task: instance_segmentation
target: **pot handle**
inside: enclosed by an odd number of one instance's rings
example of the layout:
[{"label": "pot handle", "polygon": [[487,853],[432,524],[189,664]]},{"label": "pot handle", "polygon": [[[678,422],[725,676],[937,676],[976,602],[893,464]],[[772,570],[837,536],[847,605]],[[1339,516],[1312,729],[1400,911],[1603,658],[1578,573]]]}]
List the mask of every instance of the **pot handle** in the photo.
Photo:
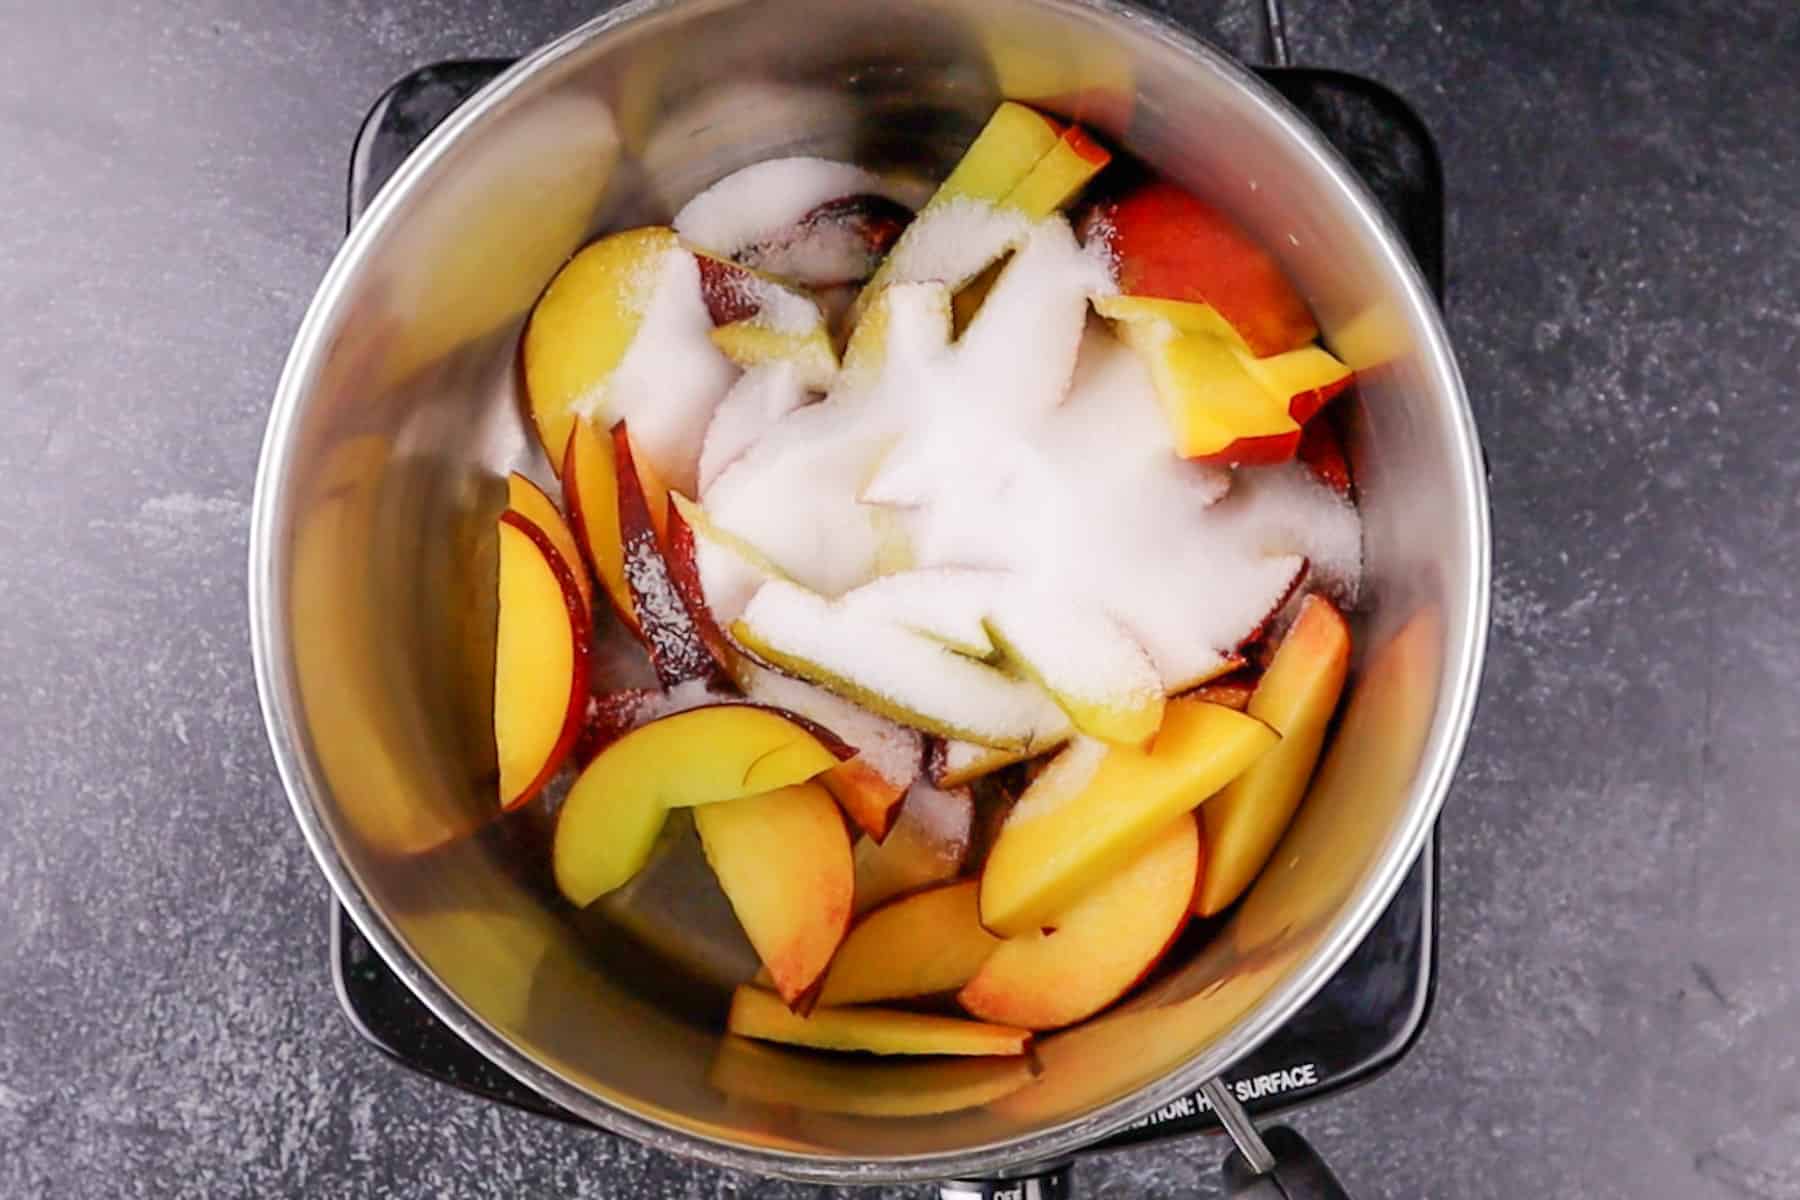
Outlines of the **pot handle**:
[{"label": "pot handle", "polygon": [[1294,1129],[1282,1125],[1258,1131],[1223,1079],[1214,1078],[1201,1089],[1236,1147],[1221,1167],[1227,1196],[1233,1200],[1350,1200],[1349,1195],[1308,1142]]},{"label": "pot handle", "polygon": [[1071,1162],[1063,1161],[1033,1168],[1027,1173],[1006,1178],[947,1181],[938,1185],[939,1200],[1072,1200]]}]

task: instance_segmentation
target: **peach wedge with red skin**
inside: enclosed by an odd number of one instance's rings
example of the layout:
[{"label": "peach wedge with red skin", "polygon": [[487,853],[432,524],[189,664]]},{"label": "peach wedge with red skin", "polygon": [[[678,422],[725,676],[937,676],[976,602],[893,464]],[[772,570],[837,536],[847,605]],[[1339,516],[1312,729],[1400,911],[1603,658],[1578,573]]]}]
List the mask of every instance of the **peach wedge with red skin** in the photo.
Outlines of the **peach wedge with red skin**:
[{"label": "peach wedge with red skin", "polygon": [[1039,930],[1127,865],[1176,818],[1192,810],[1247,769],[1280,740],[1274,731],[1254,717],[1202,701],[1177,700],[1169,702],[1162,727],[1147,751],[1080,740],[1059,755],[1028,787],[1013,809],[989,853],[981,877],[981,919],[990,930],[1009,937]]},{"label": "peach wedge with red skin", "polygon": [[964,880],[912,893],[875,908],[859,918],[841,945],[822,986],[818,1003],[827,1006],[854,1004],[934,994],[959,988],[977,975],[986,959],[1003,944],[980,925],[977,880]]},{"label": "peach wedge with red skin", "polygon": [[1065,129],[1059,139],[1000,201],[1002,206],[1018,210],[1035,220],[1044,219],[1067,205],[1093,177],[1110,162],[1111,154],[1076,124]]},{"label": "peach wedge with red skin", "polygon": [[694,679],[709,680],[720,678],[723,667],[703,629],[684,602],[666,555],[658,524],[666,526],[671,507],[665,496],[661,523],[642,483],[642,472],[624,421],[615,424],[611,436],[618,488],[617,510],[621,538],[622,572],[630,597],[639,637],[645,646],[659,681],[667,690]]},{"label": "peach wedge with red skin", "polygon": [[516,472],[511,472],[507,479],[508,508],[519,513],[546,534],[573,575],[584,606],[591,612],[593,600],[592,583],[578,541],[557,505],[535,482]]},{"label": "peach wedge with red skin", "polygon": [[500,774],[499,787],[502,806],[508,810],[524,804],[544,786],[571,751],[580,732],[589,676],[592,627],[572,570],[561,557],[549,536],[516,511],[506,511],[499,519],[499,611],[496,650],[494,728]]},{"label": "peach wedge with red skin", "polygon": [[783,1000],[792,1007],[801,1007],[813,992],[843,940],[852,914],[853,869],[849,836],[832,795],[817,783],[808,782],[694,809],[694,820],[709,864]]},{"label": "peach wedge with red skin", "polygon": [[[624,539],[619,500],[625,481],[621,479],[612,436],[584,420],[572,425],[562,466],[562,480],[573,531],[616,614],[635,635],[642,636],[625,570]],[[636,488],[643,496],[653,521],[662,522],[668,491],[641,455],[632,455],[633,470],[637,473]]]},{"label": "peach wedge with red skin", "polygon": [[1193,814],[1183,814],[1156,836],[1135,859],[1053,920],[1054,930],[1025,933],[998,946],[958,994],[958,1001],[967,1012],[983,1020],[1038,1030],[1064,1027],[1107,1007],[1140,981],[1166,952],[1185,925],[1204,866],[1205,846]]},{"label": "peach wedge with red skin", "polygon": [[580,774],[558,816],[551,861],[558,888],[572,904],[581,908],[628,881],[645,863],[669,809],[725,802],[804,782],[831,768],[852,751],[784,714],[746,704],[728,703],[697,708],[651,721],[621,736],[603,749]]},{"label": "peach wedge with red skin", "polygon": [[1282,399],[1274,395],[1245,369],[1241,355],[1223,340],[1204,334],[1183,334],[1167,322],[1127,320],[1117,324],[1118,336],[1144,359],[1171,432],[1176,453],[1189,460],[1226,465],[1268,465],[1292,459],[1298,447],[1302,430]]},{"label": "peach wedge with red skin", "polygon": [[1195,910],[1201,917],[1216,914],[1234,902],[1260,871],[1299,806],[1323,746],[1326,731],[1341,696],[1348,668],[1352,640],[1346,622],[1330,601],[1316,594],[1305,597],[1296,620],[1249,699],[1246,712],[1281,733],[1281,742],[1206,804],[1201,810],[1212,855],[1207,877],[1196,897]]},{"label": "peach wedge with red skin", "polygon": [[1314,340],[1318,331],[1309,308],[1270,253],[1221,210],[1167,181],[1154,181],[1097,206],[1085,226],[1089,237],[1102,240],[1119,264],[1119,290],[1128,295],[1207,304],[1217,311],[1257,356],[1273,355],[1302,347]]},{"label": "peach wedge with red skin", "polygon": [[805,1017],[794,1013],[773,993],[746,985],[735,990],[727,1021],[729,1033],[816,1049],[865,1052],[883,1055],[1015,1055],[1024,1053],[1031,1041],[1030,1031],[969,1020],[872,1007],[818,1008]]}]

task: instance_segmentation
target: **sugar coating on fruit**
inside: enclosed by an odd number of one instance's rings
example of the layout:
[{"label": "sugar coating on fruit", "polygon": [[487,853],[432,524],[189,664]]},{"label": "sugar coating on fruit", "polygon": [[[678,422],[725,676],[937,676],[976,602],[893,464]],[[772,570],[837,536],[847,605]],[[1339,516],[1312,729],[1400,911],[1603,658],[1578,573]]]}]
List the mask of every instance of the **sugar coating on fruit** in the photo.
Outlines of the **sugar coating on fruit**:
[{"label": "sugar coating on fruit", "polygon": [[1122,752],[1099,740],[1077,736],[1043,770],[1021,796],[1007,817],[1008,823],[1030,820],[1054,811],[1083,792],[1109,753]]},{"label": "sugar coating on fruit", "polygon": [[804,334],[822,327],[824,319],[821,310],[812,299],[775,281],[750,272],[733,270],[716,276],[714,287],[720,290],[728,308],[746,310],[753,314],[747,320],[753,325],[781,333]]},{"label": "sugar coating on fruit", "polygon": [[704,644],[695,631],[692,617],[676,589],[666,561],[658,547],[634,543],[655,542],[655,532],[647,528],[628,536],[623,561],[624,576],[633,598],[635,616],[658,675],[667,686],[712,676],[714,666]]},{"label": "sugar coating on fruit", "polygon": [[997,745],[1030,744],[1063,722],[1061,712],[1037,687],[956,653],[934,640],[901,626],[859,618],[844,607],[783,580],[763,585],[748,605],[741,621],[762,645],[778,648],[784,660],[811,665],[825,685],[853,693],[848,697],[866,706],[908,716],[964,738]]},{"label": "sugar coating on fruit", "polygon": [[933,774],[936,779],[951,779],[964,777],[974,771],[977,776],[1011,763],[1013,757],[989,747],[959,739],[951,739],[943,742],[939,755],[939,770]]},{"label": "sugar coating on fruit", "polygon": [[1304,556],[1309,562],[1307,585],[1328,592],[1341,607],[1354,608],[1359,594],[1363,560],[1360,516],[1352,503],[1314,475],[1303,462],[1295,461],[1272,466],[1237,469],[1232,492],[1222,506],[1228,516],[1239,508],[1254,515],[1247,519],[1256,552],[1273,556]]},{"label": "sugar coating on fruit", "polygon": [[1008,251],[1024,242],[1033,228],[1029,219],[1019,212],[977,199],[963,197],[927,206],[906,229],[888,259],[888,281],[893,283],[939,281],[954,287],[974,277]]},{"label": "sugar coating on fruit", "polygon": [[901,625],[934,638],[961,653],[975,657],[986,657],[995,651],[984,620],[999,600],[1016,582],[1011,572],[959,567],[941,567],[900,572],[879,578],[845,594],[841,600],[848,609],[872,619]]},{"label": "sugar coating on fruit", "polygon": [[882,452],[887,436],[848,407],[825,403],[803,406],[779,422],[719,474],[701,496],[714,524],[751,544],[790,577],[816,591],[833,597],[876,576],[883,538],[872,509],[858,502],[856,497]]},{"label": "sugar coating on fruit", "polygon": [[1113,618],[1099,607],[1074,601],[1066,594],[1041,592],[1028,587],[1017,587],[999,597],[987,621],[1008,653],[1057,697],[1120,713],[1141,708],[1164,695],[1162,678],[1145,649]]},{"label": "sugar coating on fruit", "polygon": [[647,456],[660,477],[677,490],[693,493],[704,434],[718,403],[737,376],[736,369],[711,341],[712,322],[702,294],[699,270],[693,254],[679,247],[666,251],[626,286],[644,290],[641,324],[619,364],[598,387],[575,403],[573,410],[607,428],[622,418],[630,424],[634,446]]},{"label": "sugar coating on fruit", "polygon": [[804,403],[808,394],[795,365],[790,362],[771,362],[749,368],[732,386],[720,402],[705,432],[697,470],[698,485],[703,495],[720,474],[781,419]]},{"label": "sugar coating on fruit", "polygon": [[797,156],[761,161],[725,176],[687,202],[671,223],[679,235],[695,245],[729,258],[756,244],[777,237],[825,203],[857,194],[876,194],[902,201],[901,192],[872,172],[850,164],[809,156]]},{"label": "sugar coating on fruit", "polygon": [[808,221],[790,237],[757,245],[739,253],[738,258],[747,265],[783,278],[810,285],[829,285],[862,280],[873,268],[873,255],[861,229],[851,221]]},{"label": "sugar coating on fruit", "polygon": [[[1359,573],[1360,537],[1354,510],[1281,468],[1262,479],[1247,471],[1239,503],[1219,505],[1233,485],[1231,471],[1178,458],[1151,377],[1140,360],[1087,315],[1088,298],[1113,287],[1107,263],[1077,243],[1060,217],[1026,227],[974,200],[933,207],[915,226],[927,250],[933,221],[1016,251],[960,342],[948,341],[941,288],[917,283],[890,284],[867,308],[871,330],[825,401],[786,416],[719,478],[706,500],[721,524],[765,551],[791,578],[827,596],[839,596],[899,562],[915,568],[981,568],[1010,572],[1035,593],[1109,615],[1149,657],[1166,691],[1176,691],[1214,673],[1287,595],[1309,556],[1350,592]],[[1117,684],[1133,670],[1128,656],[1113,656],[1101,692]],[[950,256],[926,267],[922,249],[896,280],[915,270],[959,271]]]},{"label": "sugar coating on fruit", "polygon": [[922,765],[923,740],[918,733],[876,715],[820,687],[751,664],[739,681],[748,700],[792,712],[825,728],[857,750],[857,757],[895,788],[905,787],[917,777]]},{"label": "sugar coating on fruit", "polygon": [[778,576],[765,565],[726,538],[695,528],[693,549],[695,570],[706,605],[714,620],[723,629],[740,617],[751,598],[762,585]]}]

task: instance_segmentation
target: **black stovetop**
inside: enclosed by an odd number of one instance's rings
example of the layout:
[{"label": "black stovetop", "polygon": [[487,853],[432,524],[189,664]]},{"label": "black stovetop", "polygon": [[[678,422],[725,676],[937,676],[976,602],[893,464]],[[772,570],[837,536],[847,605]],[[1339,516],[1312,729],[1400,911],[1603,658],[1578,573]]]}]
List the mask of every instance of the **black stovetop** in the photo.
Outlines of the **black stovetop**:
[{"label": "black stovetop", "polygon": [[[1282,1029],[1230,1073],[1229,1080],[1252,1115],[1266,1116],[1368,1080],[1396,1064],[1415,1043],[1429,1015],[1436,965],[1436,843],[1433,837],[1384,914],[1338,974]],[[1427,129],[1405,102],[1378,84],[1344,72],[1282,67],[1259,73],[1308,116],[1359,171],[1388,211],[1441,297],[1443,285],[1443,187],[1436,149]],[[387,969],[341,908],[333,904],[331,967],[340,1000],[355,1028],[371,1043],[413,1069],[476,1094],[552,1117],[578,1119],[513,1080],[443,1026]],[[352,222],[401,162],[445,116],[509,64],[498,60],[444,62],[412,73],[391,87],[372,107],[357,137],[351,160],[348,203]],[[1208,1105],[1197,1093],[1147,1116],[1092,1151],[1219,1129]]]}]

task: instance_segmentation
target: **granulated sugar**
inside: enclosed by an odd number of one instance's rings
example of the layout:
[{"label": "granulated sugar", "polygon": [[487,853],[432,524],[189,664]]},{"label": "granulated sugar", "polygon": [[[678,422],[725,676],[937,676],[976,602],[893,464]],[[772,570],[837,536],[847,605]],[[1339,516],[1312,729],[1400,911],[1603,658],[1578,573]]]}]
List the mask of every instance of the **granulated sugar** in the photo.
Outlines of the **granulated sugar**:
[{"label": "granulated sugar", "polygon": [[699,271],[692,254],[683,248],[665,251],[654,265],[640,325],[620,363],[600,386],[576,403],[574,410],[605,428],[622,419],[628,422],[635,446],[645,454],[666,484],[691,496],[695,491],[699,458],[705,431],[714,411],[736,377],[736,369],[711,341],[712,323],[702,296]]},{"label": "granulated sugar", "polygon": [[[947,343],[940,311],[910,286],[888,293],[886,356],[871,370],[845,373],[827,401],[783,418],[705,497],[715,519],[763,550],[794,579],[828,596],[841,595],[895,560],[917,568],[979,568],[1008,572],[1036,602],[1031,621],[1041,625],[1084,610],[1111,619],[1147,654],[1165,690],[1176,691],[1215,672],[1289,593],[1308,560],[1341,591],[1353,591],[1361,554],[1356,512],[1293,467],[1238,472],[1240,494],[1224,504],[1234,473],[1176,457],[1151,378],[1138,357],[1087,314],[1089,297],[1111,287],[1102,263],[1078,246],[1060,217],[1031,228],[1021,242],[1006,220],[963,200],[937,218],[994,247],[997,228],[1019,248],[960,343]],[[924,237],[905,271],[956,275],[970,263]],[[1111,687],[1137,688],[1131,656],[1119,652],[1091,665]],[[904,554],[883,553],[882,524],[865,515],[876,505],[888,509],[905,542]],[[916,595],[930,625],[948,597]],[[946,640],[974,645],[963,614],[964,627]]]},{"label": "granulated sugar", "polygon": [[756,244],[779,236],[824,203],[853,195],[874,194],[900,199],[899,190],[889,187],[878,175],[850,164],[813,157],[795,156],[759,162],[727,175],[690,200],[674,217],[673,226],[681,238],[723,257],[731,257]]},{"label": "granulated sugar", "polygon": [[1058,726],[1065,718],[1037,687],[956,653],[935,640],[899,626],[860,618],[840,605],[781,580],[765,584],[752,599],[741,620],[758,642],[779,648],[784,661],[776,665],[804,671],[877,712],[916,725],[926,725],[941,733],[997,746],[1024,746],[1037,740],[1042,730]]},{"label": "granulated sugar", "polygon": [[749,368],[732,386],[717,408],[705,432],[697,472],[699,487],[703,494],[717,477],[786,415],[803,405],[808,394],[793,363],[775,362]]},{"label": "granulated sugar", "polygon": [[748,662],[738,674],[738,681],[748,699],[796,714],[827,729],[854,748],[865,763],[892,786],[904,789],[920,774],[923,757],[923,738],[918,732],[885,719],[822,688]]}]

